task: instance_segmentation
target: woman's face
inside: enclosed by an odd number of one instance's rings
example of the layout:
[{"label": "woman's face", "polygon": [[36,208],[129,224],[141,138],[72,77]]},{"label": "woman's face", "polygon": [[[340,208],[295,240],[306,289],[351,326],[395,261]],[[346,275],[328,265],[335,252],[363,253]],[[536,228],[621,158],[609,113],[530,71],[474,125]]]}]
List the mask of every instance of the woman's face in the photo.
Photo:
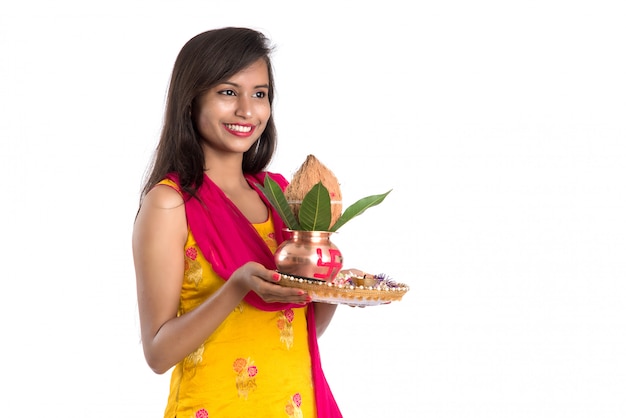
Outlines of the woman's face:
[{"label": "woman's face", "polygon": [[271,109],[268,96],[269,86],[269,78],[267,65],[264,59],[260,59],[254,63],[236,74],[227,80],[213,87],[200,98],[198,111],[196,117],[196,125],[201,136],[204,140],[204,146],[219,153],[242,153],[248,150],[260,136],[264,130],[271,113]]}]

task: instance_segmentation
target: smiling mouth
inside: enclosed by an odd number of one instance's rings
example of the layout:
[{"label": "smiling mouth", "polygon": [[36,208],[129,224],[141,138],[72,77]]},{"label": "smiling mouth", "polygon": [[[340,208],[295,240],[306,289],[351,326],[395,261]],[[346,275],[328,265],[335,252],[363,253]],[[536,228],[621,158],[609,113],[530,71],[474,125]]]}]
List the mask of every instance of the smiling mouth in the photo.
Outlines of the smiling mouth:
[{"label": "smiling mouth", "polygon": [[252,130],[252,126],[247,126],[232,124],[225,124],[225,126],[228,130],[243,133],[248,133]]}]

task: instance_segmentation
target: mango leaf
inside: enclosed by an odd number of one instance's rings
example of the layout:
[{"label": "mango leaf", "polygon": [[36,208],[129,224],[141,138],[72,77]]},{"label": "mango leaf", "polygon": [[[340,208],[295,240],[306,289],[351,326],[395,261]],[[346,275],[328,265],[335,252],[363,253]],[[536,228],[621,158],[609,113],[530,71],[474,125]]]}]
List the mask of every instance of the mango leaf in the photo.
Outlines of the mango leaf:
[{"label": "mango leaf", "polygon": [[368,209],[381,203],[392,190],[390,190],[387,192],[382,194],[369,196],[361,199],[354,203],[345,210],[330,230],[331,232],[335,232],[342,226],[350,220],[366,211]]},{"label": "mango leaf", "polygon": [[317,182],[306,194],[299,209],[298,216],[300,224],[303,230],[312,231],[328,231],[331,219],[331,207],[330,196],[327,188],[321,182]]},{"label": "mango leaf", "polygon": [[290,207],[280,186],[277,182],[270,178],[270,176],[265,176],[264,186],[256,184],[268,200],[274,207],[287,227],[292,230],[300,230],[301,228]]}]

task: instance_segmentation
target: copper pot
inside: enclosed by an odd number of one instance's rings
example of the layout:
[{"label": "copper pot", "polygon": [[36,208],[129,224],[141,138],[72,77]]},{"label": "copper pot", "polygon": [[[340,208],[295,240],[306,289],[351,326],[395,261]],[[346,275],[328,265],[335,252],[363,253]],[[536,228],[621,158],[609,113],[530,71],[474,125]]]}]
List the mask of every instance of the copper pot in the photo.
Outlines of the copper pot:
[{"label": "copper pot", "polygon": [[302,278],[321,280],[332,282],[343,267],[343,257],[339,249],[330,241],[330,237],[333,232],[321,231],[285,230],[290,234],[290,238],[281,243],[275,253],[275,260],[279,273]]}]

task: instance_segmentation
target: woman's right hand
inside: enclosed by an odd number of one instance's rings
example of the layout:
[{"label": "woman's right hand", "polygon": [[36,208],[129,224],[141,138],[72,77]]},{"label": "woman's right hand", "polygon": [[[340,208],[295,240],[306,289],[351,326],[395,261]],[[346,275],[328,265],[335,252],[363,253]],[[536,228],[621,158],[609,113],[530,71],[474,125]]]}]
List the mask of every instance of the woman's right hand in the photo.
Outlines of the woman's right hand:
[{"label": "woman's right hand", "polygon": [[259,263],[255,262],[248,262],[233,272],[229,280],[241,288],[255,293],[264,301],[268,303],[276,302],[301,304],[304,305],[311,302],[311,298],[305,291],[298,289],[282,286],[278,284],[281,277],[279,273],[273,270],[267,269]]}]

